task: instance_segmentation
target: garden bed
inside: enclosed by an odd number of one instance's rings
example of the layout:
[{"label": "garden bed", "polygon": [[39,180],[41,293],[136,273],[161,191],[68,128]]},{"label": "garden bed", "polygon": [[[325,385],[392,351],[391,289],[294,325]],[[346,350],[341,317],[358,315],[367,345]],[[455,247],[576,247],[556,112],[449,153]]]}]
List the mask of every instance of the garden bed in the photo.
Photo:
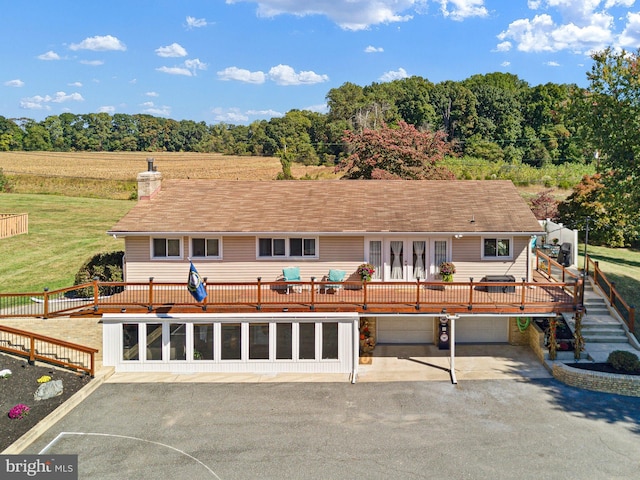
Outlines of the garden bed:
[{"label": "garden bed", "polygon": [[567,363],[565,362],[566,365],[570,367],[585,370],[607,373],[623,375],[627,375],[640,376],[640,369],[632,372],[627,372],[615,369],[611,364],[607,363],[599,363],[583,362]]},{"label": "garden bed", "polygon": [[[557,350],[560,351],[574,351],[574,337],[573,333],[562,317],[557,318],[556,336]],[[544,346],[548,348],[549,344],[549,318],[539,318],[535,320],[536,324],[544,334]]]},{"label": "garden bed", "polygon": [[[92,379],[88,375],[80,374],[50,366],[39,362],[35,365],[30,365],[25,359],[4,354],[0,354],[0,371],[7,369],[11,371],[11,375],[6,378],[0,378],[0,452],[3,451],[41,421],[83,387]],[[34,401],[34,395],[40,384],[38,380],[43,376],[51,376],[51,381],[62,380],[63,386],[63,391],[61,395],[46,400]],[[23,404],[29,407],[28,413],[22,418],[13,419],[9,417],[10,409],[19,404]]]}]

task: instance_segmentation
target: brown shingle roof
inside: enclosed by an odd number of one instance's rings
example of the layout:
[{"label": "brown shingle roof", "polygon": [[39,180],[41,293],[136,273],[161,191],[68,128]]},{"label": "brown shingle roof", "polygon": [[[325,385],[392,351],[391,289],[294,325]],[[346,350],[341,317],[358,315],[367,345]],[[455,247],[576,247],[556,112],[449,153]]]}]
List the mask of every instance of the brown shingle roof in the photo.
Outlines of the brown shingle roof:
[{"label": "brown shingle roof", "polygon": [[190,180],[164,180],[159,193],[151,200],[141,201],[111,229],[110,234],[157,232],[195,233],[220,232],[232,233],[273,232],[285,233],[292,232],[338,233],[351,232],[432,232],[455,233],[514,232],[529,233],[542,231],[535,217],[510,181],[283,181],[254,182],[250,181]]}]

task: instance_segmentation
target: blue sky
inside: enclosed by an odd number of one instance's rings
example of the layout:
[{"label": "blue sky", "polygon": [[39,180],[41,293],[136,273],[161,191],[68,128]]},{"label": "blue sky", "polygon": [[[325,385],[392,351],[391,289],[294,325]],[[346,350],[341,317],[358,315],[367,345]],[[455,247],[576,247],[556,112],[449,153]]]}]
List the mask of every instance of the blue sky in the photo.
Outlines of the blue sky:
[{"label": "blue sky", "polygon": [[549,82],[587,84],[586,74],[593,65],[588,53],[610,46],[635,51],[640,47],[640,6],[633,0],[177,0],[29,1],[3,0],[0,21],[0,115],[10,118],[28,117],[37,120],[63,113],[147,113],[174,119],[241,124],[282,115],[293,108],[326,112],[326,93],[348,81],[362,86],[417,75],[436,83],[447,80],[459,81],[473,75],[508,71],[533,86]]}]

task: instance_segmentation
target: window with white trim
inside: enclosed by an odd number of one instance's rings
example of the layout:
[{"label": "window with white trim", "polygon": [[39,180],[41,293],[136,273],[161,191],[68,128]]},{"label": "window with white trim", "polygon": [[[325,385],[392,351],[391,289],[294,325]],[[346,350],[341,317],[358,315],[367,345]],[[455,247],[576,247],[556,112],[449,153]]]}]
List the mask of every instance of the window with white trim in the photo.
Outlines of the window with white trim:
[{"label": "window with white trim", "polygon": [[512,258],[512,238],[488,238],[483,238],[483,248],[482,255],[483,259],[508,259]]},{"label": "window with white trim", "polygon": [[221,238],[191,238],[191,256],[195,257],[213,259],[218,259],[222,258],[221,245]]},{"label": "window with white trim", "polygon": [[181,238],[152,238],[152,258],[182,258],[181,243]]},{"label": "window with white trim", "polygon": [[261,237],[257,239],[257,250],[258,258],[317,258],[317,238],[291,237],[273,238]]}]

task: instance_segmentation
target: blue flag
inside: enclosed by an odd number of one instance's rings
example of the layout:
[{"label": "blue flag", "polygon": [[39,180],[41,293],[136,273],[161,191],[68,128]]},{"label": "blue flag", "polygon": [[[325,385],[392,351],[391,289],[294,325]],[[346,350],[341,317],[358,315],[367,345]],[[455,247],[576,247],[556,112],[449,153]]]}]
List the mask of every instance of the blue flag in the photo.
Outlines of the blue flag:
[{"label": "blue flag", "polygon": [[188,280],[187,287],[192,296],[196,299],[197,302],[202,302],[207,296],[206,288],[203,283],[199,274],[193,264],[190,261],[190,268]]}]

